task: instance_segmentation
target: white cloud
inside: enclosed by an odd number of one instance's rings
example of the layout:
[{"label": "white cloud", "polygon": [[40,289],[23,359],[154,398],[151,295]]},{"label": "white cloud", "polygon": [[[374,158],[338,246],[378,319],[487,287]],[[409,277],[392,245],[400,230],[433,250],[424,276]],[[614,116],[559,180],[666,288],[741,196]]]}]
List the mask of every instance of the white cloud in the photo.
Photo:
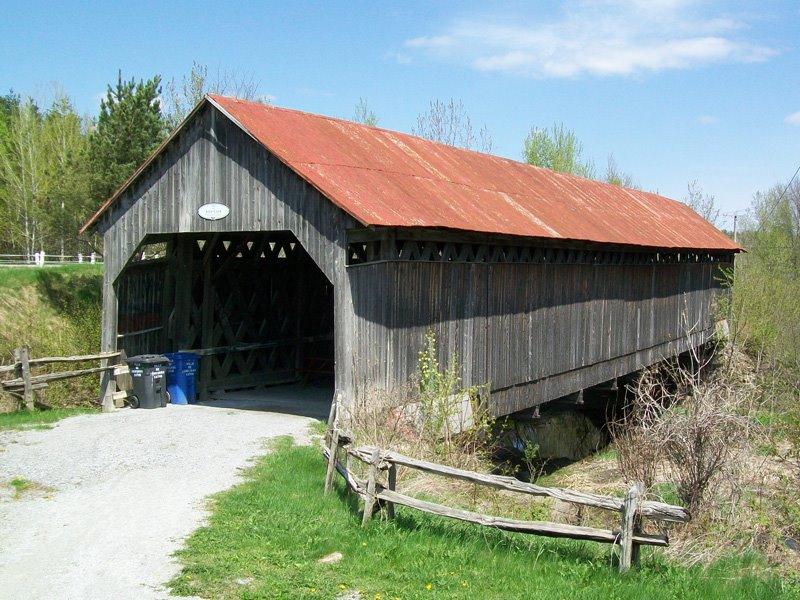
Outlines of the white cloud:
[{"label": "white cloud", "polygon": [[711,115],[705,115],[698,117],[697,122],[704,125],[713,125],[719,123],[719,118],[715,116]]},{"label": "white cloud", "polygon": [[785,119],[785,122],[792,125],[799,126],[800,126],[800,111],[788,115]]},{"label": "white cloud", "polygon": [[410,39],[405,42],[406,48],[445,59],[465,61],[476,70],[506,72],[536,77],[572,77],[586,74],[600,76],[624,76],[675,69],[686,69],[715,63],[764,61],[777,53],[774,49],[738,38],[737,33],[747,29],[745,24],[729,16],[701,16],[691,0],[572,0],[565,4],[563,11],[546,21],[539,15],[516,15],[513,19],[485,18],[462,19],[453,23],[442,33]]}]

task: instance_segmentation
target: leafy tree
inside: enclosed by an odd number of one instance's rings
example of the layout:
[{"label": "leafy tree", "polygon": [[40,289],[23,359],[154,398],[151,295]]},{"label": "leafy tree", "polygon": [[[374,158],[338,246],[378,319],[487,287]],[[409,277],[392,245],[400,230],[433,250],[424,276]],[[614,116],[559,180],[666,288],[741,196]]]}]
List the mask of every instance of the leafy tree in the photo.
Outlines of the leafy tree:
[{"label": "leafy tree", "polygon": [[525,140],[523,156],[527,163],[555,171],[567,173],[587,178],[594,178],[594,163],[582,160],[583,146],[573,131],[565,128],[563,124],[554,124],[551,129],[532,128]]},{"label": "leafy tree", "polygon": [[376,127],[379,120],[376,114],[369,108],[366,100],[362,98],[359,98],[359,102],[356,104],[352,121],[354,122]]},{"label": "leafy tree", "polygon": [[[0,96],[0,163],[12,153],[12,121],[14,113],[19,108],[20,100],[19,96],[10,91],[6,96]],[[7,222],[9,218],[6,212],[9,191],[4,171],[0,171],[0,222],[0,237],[0,247],[11,253],[11,246],[7,229]]]},{"label": "leafy tree", "polygon": [[152,152],[163,139],[166,133],[166,126],[161,114],[160,101],[160,77],[156,76],[147,81],[123,81],[120,70],[116,88],[108,87],[106,98],[102,102],[96,128],[89,137],[89,160],[92,172],[91,196],[96,203],[108,198],[135,170]]},{"label": "leafy tree", "polygon": [[715,225],[719,217],[720,210],[715,206],[715,196],[704,193],[696,179],[687,184],[687,194],[682,201],[686,204],[707,221]]},{"label": "leafy tree", "polygon": [[57,89],[52,106],[43,112],[32,99],[21,100],[12,94],[0,100],[0,231],[3,249],[9,253],[30,255],[39,250],[45,250],[49,253],[74,254],[79,251],[78,229],[92,208],[89,196],[89,177],[86,165],[87,147],[84,122],[75,112],[69,99]]},{"label": "leafy tree", "polygon": [[11,128],[12,116],[19,107],[20,101],[20,97],[11,90],[6,96],[0,96],[0,152],[5,153],[10,149],[11,143]]},{"label": "leafy tree", "polygon": [[757,354],[760,363],[775,371],[789,370],[791,380],[798,386],[800,381],[800,304],[797,300],[800,296],[800,182],[794,181],[755,195],[749,217],[744,219],[740,240],[749,252],[737,258],[733,293],[734,303],[735,331]]},{"label": "leafy tree", "polygon": [[58,94],[43,121],[42,136],[43,150],[46,156],[45,171],[45,192],[47,211],[46,228],[44,238],[45,244],[51,252],[58,250],[61,254],[77,254],[80,250],[77,232],[94,208],[89,195],[89,173],[87,169],[88,147],[87,139],[83,132],[85,124],[75,111],[70,100],[64,94]]},{"label": "leafy tree", "polygon": [[466,113],[462,102],[452,99],[447,103],[437,100],[431,102],[429,111],[418,115],[416,126],[412,126],[412,134],[437,142],[468,149],[476,149],[486,153],[491,153],[493,142],[485,126],[479,130],[476,137],[470,118]]},{"label": "leafy tree", "polygon": [[0,210],[2,217],[2,237],[9,250],[18,250],[29,256],[42,247],[42,219],[46,212],[43,202],[43,191],[45,164],[41,142],[42,130],[42,119],[39,109],[30,98],[23,101],[11,102],[7,136],[0,158],[0,177],[3,183]]}]

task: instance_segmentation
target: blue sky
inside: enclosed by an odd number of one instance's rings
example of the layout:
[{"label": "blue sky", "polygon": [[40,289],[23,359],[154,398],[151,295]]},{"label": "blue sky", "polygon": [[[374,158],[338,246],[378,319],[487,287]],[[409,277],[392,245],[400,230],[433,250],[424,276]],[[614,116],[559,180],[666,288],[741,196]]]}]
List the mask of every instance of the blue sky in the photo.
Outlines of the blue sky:
[{"label": "blue sky", "polygon": [[95,115],[106,87],[122,68],[123,77],[181,79],[196,61],[215,70],[239,71],[259,82],[260,92],[275,105],[350,119],[360,98],[366,99],[382,127],[409,132],[431,100],[461,100],[476,127],[485,126],[493,138],[493,153],[520,160],[525,136],[531,128],[562,123],[575,132],[598,171],[604,172],[609,155],[644,188],[681,200],[688,182],[694,180],[727,212],[746,210],[754,193],[789,179],[800,163],[800,4],[796,0],[730,1],[702,0],[569,0],[562,2],[411,1],[291,2],[26,2],[2,0],[0,31],[0,94],[12,89],[46,103],[53,82],[58,82],[83,114]]}]

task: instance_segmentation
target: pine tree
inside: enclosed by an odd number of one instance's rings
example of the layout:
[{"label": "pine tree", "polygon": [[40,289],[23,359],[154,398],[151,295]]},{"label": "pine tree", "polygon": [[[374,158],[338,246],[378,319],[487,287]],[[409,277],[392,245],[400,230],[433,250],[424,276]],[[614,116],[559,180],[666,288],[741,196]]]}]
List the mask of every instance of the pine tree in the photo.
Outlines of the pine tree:
[{"label": "pine tree", "polygon": [[90,161],[92,169],[92,199],[98,203],[111,196],[133,173],[166,136],[166,126],[162,117],[159,97],[161,92],[159,75],[145,82],[141,80],[137,84],[134,79],[124,82],[120,70],[116,89],[108,86],[106,99],[101,102],[101,109],[96,128],[90,137]]}]

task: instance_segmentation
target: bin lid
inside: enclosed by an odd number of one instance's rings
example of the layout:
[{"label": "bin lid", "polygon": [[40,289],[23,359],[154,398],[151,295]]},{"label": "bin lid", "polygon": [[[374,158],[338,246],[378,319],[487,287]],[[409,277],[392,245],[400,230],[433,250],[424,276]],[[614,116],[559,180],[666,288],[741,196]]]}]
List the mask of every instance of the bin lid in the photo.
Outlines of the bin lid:
[{"label": "bin lid", "polygon": [[166,353],[162,355],[171,360],[185,360],[198,359],[199,355],[193,352],[183,351]]},{"label": "bin lid", "polygon": [[144,354],[126,358],[126,362],[130,364],[153,365],[165,364],[169,362],[169,359],[161,355],[153,354]]}]

